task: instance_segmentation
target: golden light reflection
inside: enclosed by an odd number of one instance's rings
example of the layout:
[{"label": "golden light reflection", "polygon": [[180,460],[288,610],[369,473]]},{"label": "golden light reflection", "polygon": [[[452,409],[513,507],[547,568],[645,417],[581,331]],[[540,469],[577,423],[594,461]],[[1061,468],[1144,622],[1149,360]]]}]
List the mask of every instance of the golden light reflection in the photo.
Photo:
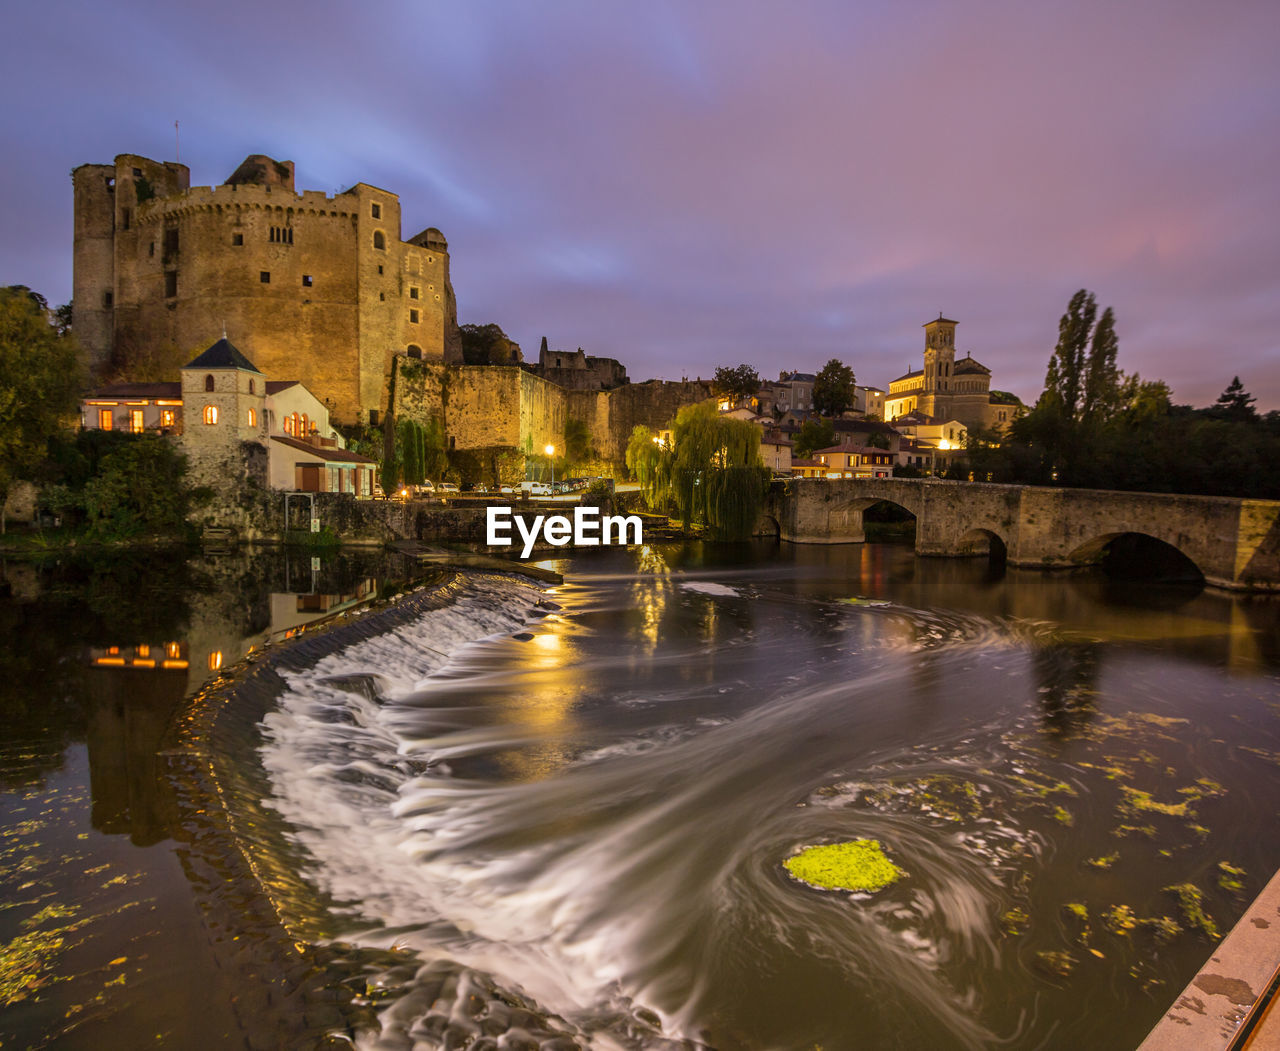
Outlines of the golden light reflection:
[{"label": "golden light reflection", "polygon": [[132,667],[154,668],[156,664],[155,659],[143,658],[135,658],[132,662]]},{"label": "golden light reflection", "polygon": [[222,667],[223,659],[223,655],[221,651],[212,651],[208,657],[208,669],[214,671],[218,670]]},{"label": "golden light reflection", "polygon": [[533,642],[539,649],[551,651],[558,651],[561,645],[560,636],[553,634],[542,634],[534,637]]},{"label": "golden light reflection", "polygon": [[651,655],[660,643],[661,627],[666,605],[666,595],[669,584],[664,578],[671,572],[664,556],[650,545],[646,544],[638,548],[637,577],[632,589],[635,608],[640,611],[642,618],[641,633],[648,645],[648,649]]}]

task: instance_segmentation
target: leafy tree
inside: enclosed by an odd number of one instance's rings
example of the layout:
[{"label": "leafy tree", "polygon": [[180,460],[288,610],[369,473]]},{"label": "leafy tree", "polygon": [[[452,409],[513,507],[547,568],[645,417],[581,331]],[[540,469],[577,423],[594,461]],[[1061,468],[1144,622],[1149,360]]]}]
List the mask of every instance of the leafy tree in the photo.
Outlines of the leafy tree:
[{"label": "leafy tree", "polygon": [[591,458],[592,448],[590,431],[585,421],[577,418],[568,418],[565,423],[564,444],[565,456],[568,462],[580,463]]},{"label": "leafy tree", "polygon": [[658,475],[659,483],[671,494],[685,530],[695,521],[702,521],[716,540],[746,540],[760,512],[771,476],[759,456],[761,430],[751,423],[719,415],[712,401],[680,408],[673,424],[671,447],[662,447]]},{"label": "leafy tree", "polygon": [[1240,422],[1251,422],[1258,418],[1257,413],[1253,406],[1255,399],[1245,391],[1239,377],[1235,376],[1232,381],[1219,397],[1212,410],[1218,418]]},{"label": "leafy tree", "polygon": [[1059,322],[1059,338],[1047,370],[1044,392],[1039,403],[1069,419],[1077,418],[1081,404],[1086,366],[1086,350],[1096,314],[1096,300],[1093,294],[1083,288],[1074,294]]},{"label": "leafy tree", "polygon": [[651,428],[641,425],[636,425],[631,434],[625,454],[625,461],[628,469],[637,480],[649,506],[653,509],[658,503],[661,497],[655,485],[662,454]]},{"label": "leafy tree", "polygon": [[744,363],[734,368],[721,366],[716,368],[713,380],[713,387],[717,394],[730,399],[735,402],[744,398],[749,398],[757,394],[761,385],[760,377],[754,368]]},{"label": "leafy tree", "polygon": [[69,336],[59,336],[42,297],[21,285],[0,289],[0,533],[4,527],[4,511],[13,482],[35,476],[46,458],[49,440],[74,419],[82,378],[75,340]]},{"label": "leafy tree", "polygon": [[187,530],[186,518],[193,494],[186,481],[186,460],[168,440],[152,435],[134,436],[103,458],[97,473],[83,488],[83,502],[90,539],[115,540],[144,536],[186,536]]},{"label": "leafy tree", "polygon": [[855,378],[853,370],[836,359],[830,359],[817,375],[813,387],[813,404],[816,411],[824,416],[836,416],[852,407],[856,401]]},{"label": "leafy tree", "polygon": [[468,324],[459,326],[464,363],[471,365],[507,365],[518,364],[522,359],[519,345],[510,339],[497,324],[490,323],[482,325]]},{"label": "leafy tree", "polygon": [[820,417],[811,417],[803,423],[795,441],[794,452],[798,458],[809,458],[816,450],[830,447],[835,443],[834,428],[832,420]]}]

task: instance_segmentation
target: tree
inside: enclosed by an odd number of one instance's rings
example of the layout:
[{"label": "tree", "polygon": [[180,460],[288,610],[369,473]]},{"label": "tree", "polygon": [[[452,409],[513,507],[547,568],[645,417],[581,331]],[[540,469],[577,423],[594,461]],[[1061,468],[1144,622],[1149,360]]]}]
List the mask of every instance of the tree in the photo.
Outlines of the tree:
[{"label": "tree", "polygon": [[761,385],[760,377],[754,368],[744,363],[734,368],[720,366],[716,368],[713,380],[713,386],[717,394],[727,398],[735,403],[744,398],[749,398],[757,394]]},{"label": "tree", "polygon": [[798,458],[809,458],[816,450],[831,447],[835,442],[833,422],[829,419],[811,417],[803,423],[795,441],[794,452]]},{"label": "tree", "polygon": [[591,458],[592,447],[590,430],[584,420],[575,418],[568,418],[565,424],[563,449],[567,461],[573,463],[581,463]]},{"label": "tree", "polygon": [[1048,366],[1042,402],[1049,398],[1049,407],[1055,406],[1067,418],[1076,419],[1081,406],[1086,366],[1086,350],[1096,314],[1096,300],[1093,294],[1081,288],[1073,296],[1059,322],[1059,339]]},{"label": "tree", "polygon": [[498,324],[490,323],[483,325],[468,324],[459,326],[464,363],[471,365],[507,365],[518,364],[522,359],[519,345],[510,339]]},{"label": "tree", "polygon": [[4,527],[4,512],[13,483],[33,476],[40,468],[46,456],[49,440],[73,420],[83,379],[74,337],[60,336],[41,297],[22,285],[0,289],[0,533]]},{"label": "tree", "polygon": [[1106,420],[1119,409],[1120,375],[1116,366],[1118,343],[1114,325],[1113,308],[1107,307],[1098,321],[1093,333],[1085,369],[1081,418],[1085,420]]},{"label": "tree", "polygon": [[1245,391],[1239,377],[1235,376],[1232,381],[1219,397],[1211,411],[1217,418],[1240,422],[1251,422],[1258,419],[1258,415],[1253,406],[1254,398]]},{"label": "tree", "polygon": [[816,411],[823,416],[836,416],[854,406],[856,396],[854,371],[837,359],[830,359],[817,375],[813,387],[813,404]]},{"label": "tree", "polygon": [[84,486],[83,499],[89,538],[115,540],[147,535],[179,537],[187,532],[186,518],[192,495],[186,481],[186,460],[169,441],[157,436],[133,436],[102,459],[97,474]]}]

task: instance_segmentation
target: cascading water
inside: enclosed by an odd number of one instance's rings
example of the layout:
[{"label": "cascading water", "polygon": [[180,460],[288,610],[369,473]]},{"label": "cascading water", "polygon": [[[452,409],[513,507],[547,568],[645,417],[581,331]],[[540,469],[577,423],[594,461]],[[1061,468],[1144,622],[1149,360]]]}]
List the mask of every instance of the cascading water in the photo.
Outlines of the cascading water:
[{"label": "cascading water", "polygon": [[[578,1043],[601,1047],[660,1047],[667,1038],[730,1048],[1051,1046],[1092,1034],[1070,1005],[1149,997],[1155,1013],[1206,949],[1162,886],[1205,875],[1222,852],[1264,876],[1266,846],[1215,836],[1213,815],[1243,797],[1274,809],[1280,790],[1275,764],[1225,743],[1246,725],[1259,753],[1277,749],[1272,678],[1225,680],[1215,668],[1190,660],[1173,675],[1136,640],[1010,609],[932,608],[908,587],[879,589],[874,602],[846,603],[860,591],[838,576],[773,565],[683,574],[654,549],[597,559],[549,598],[528,585],[497,577],[467,580],[451,605],[294,672],[263,732],[271,800],[310,859],[304,876],[336,903],[344,940],[412,949],[424,966],[409,993],[365,1044],[396,1048],[461,1024],[458,1040],[485,1032],[481,987],[518,991]],[[802,845],[877,838],[908,875],[876,896],[814,891],[788,878],[780,863]],[[454,968],[453,1003],[477,1003],[430,1023],[442,961]],[[1151,926],[1113,932],[1107,909],[1120,905]],[[1180,936],[1160,941],[1155,920],[1167,913]],[[1205,689],[1228,701],[1206,710],[1197,701]]]}]

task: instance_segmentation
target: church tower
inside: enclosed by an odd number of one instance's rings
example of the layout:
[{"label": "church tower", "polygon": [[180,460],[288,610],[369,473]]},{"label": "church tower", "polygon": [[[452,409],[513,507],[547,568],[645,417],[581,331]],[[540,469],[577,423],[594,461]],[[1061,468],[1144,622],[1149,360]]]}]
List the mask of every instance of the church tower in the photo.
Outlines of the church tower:
[{"label": "church tower", "polygon": [[[955,389],[952,380],[954,366],[956,321],[944,318],[940,312],[938,318],[924,324],[926,340],[925,345],[923,386],[922,393],[924,397],[948,393]],[[931,405],[927,412],[934,413]]]}]

